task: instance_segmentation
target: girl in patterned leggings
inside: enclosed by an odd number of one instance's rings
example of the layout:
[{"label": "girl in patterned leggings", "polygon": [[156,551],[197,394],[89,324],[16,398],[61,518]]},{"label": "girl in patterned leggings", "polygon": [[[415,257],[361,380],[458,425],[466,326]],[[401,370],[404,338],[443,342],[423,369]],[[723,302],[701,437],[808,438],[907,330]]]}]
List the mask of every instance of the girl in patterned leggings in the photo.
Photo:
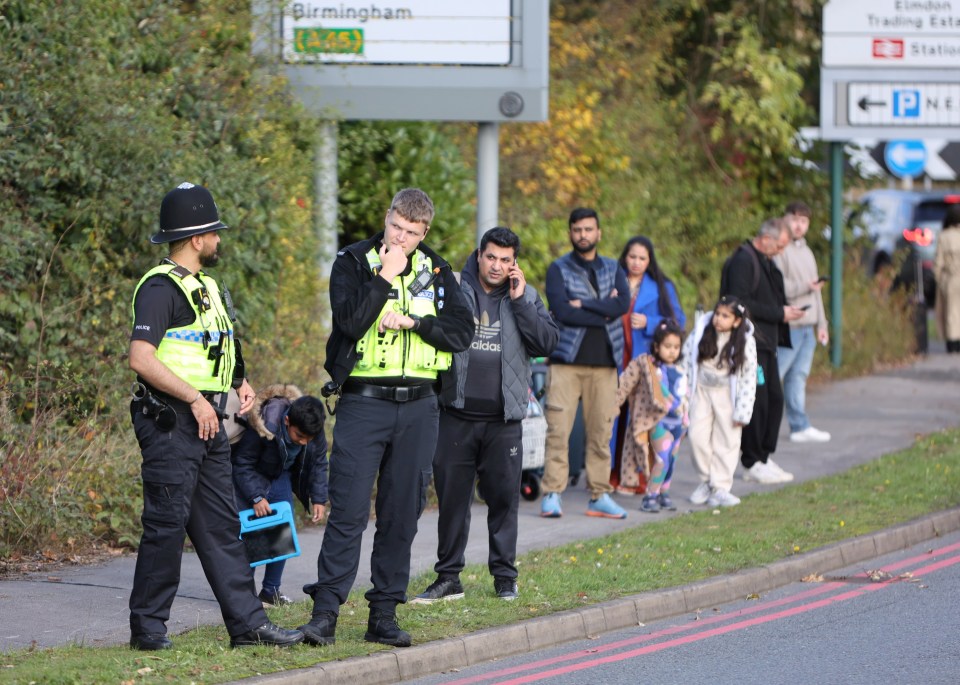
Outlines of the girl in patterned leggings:
[{"label": "girl in patterned leggings", "polygon": [[650,433],[650,443],[653,450],[653,458],[646,491],[641,506],[641,511],[656,513],[662,509],[675,510],[675,506],[668,494],[677,453],[689,422],[687,415],[687,378],[682,367],[678,365],[682,358],[681,351],[683,332],[673,320],[666,320],[657,326],[651,346],[651,353],[658,368],[662,393],[669,402],[669,408]]},{"label": "girl in patterned leggings", "polygon": [[624,458],[640,464],[646,476],[647,486],[641,507],[641,511],[652,512],[676,508],[667,492],[672,475],[676,454],[687,426],[686,374],[679,365],[684,332],[676,321],[668,319],[658,324],[654,332],[650,353],[635,357],[621,375],[617,401],[618,407],[629,398],[629,422],[624,447]]}]

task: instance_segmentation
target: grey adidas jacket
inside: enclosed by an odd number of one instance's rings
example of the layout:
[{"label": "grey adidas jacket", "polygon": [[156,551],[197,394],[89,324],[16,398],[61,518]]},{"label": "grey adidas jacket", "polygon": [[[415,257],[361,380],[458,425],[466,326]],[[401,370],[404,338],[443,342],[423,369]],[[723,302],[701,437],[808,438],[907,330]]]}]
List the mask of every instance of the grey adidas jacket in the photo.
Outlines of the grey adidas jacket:
[{"label": "grey adidas jacket", "polygon": [[[502,383],[501,389],[504,399],[505,421],[520,420],[525,417],[530,383],[530,358],[550,355],[559,341],[559,328],[545,307],[537,291],[527,284],[523,297],[513,300],[505,294],[500,303]],[[441,405],[456,409],[463,408],[469,356],[469,349],[455,354],[451,368],[441,374]],[[467,259],[461,274],[460,285],[473,316],[477,317],[474,289],[480,287],[477,254],[475,250]]]}]

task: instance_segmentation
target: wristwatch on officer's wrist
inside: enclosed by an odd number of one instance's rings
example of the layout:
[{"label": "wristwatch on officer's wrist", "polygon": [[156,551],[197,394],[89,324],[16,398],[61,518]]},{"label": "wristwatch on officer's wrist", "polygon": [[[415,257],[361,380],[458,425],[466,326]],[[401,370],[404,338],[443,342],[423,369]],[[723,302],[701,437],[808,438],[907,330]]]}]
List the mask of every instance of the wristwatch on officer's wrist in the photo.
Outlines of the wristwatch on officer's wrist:
[{"label": "wristwatch on officer's wrist", "polygon": [[412,325],[412,330],[416,332],[420,329],[422,319],[419,315],[411,314],[410,317],[414,322],[413,327]]},{"label": "wristwatch on officer's wrist", "polygon": [[262,501],[264,498],[261,496],[255,496],[257,497],[253,498],[252,503],[255,505]]}]

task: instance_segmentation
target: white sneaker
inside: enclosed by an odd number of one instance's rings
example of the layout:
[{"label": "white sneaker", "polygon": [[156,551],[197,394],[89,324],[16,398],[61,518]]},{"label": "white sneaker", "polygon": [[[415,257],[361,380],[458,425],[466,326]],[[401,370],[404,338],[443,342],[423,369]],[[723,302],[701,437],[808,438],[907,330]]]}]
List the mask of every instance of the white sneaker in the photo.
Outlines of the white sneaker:
[{"label": "white sneaker", "polygon": [[751,467],[745,470],[743,477],[745,481],[754,481],[763,484],[776,484],[788,482],[785,478],[771,468],[768,464],[761,462],[757,462]]},{"label": "white sneaker", "polygon": [[711,494],[711,488],[708,482],[701,482],[689,497],[690,502],[696,505],[701,505],[706,503]]},{"label": "white sneaker", "polygon": [[770,470],[781,478],[781,482],[790,482],[794,480],[794,476],[793,474],[782,469],[771,457],[766,463],[768,470]]},{"label": "white sneaker", "polygon": [[707,500],[707,504],[712,507],[730,507],[735,506],[741,503],[741,499],[726,490],[718,489],[711,494]]},{"label": "white sneaker", "polygon": [[830,433],[817,429],[809,425],[806,429],[791,433],[789,438],[791,442],[803,443],[816,442],[828,442],[831,438]]}]

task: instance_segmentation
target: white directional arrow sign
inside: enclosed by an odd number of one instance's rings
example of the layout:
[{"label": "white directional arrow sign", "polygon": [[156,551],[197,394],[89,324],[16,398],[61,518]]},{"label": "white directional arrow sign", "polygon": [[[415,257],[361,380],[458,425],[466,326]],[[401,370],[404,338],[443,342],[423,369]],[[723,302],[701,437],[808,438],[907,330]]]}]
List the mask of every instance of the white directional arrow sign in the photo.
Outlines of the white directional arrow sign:
[{"label": "white directional arrow sign", "polygon": [[919,164],[918,165],[922,168],[927,156],[922,144],[918,147],[912,147],[899,142],[888,146],[887,153],[892,161],[899,167],[905,167]]},{"label": "white directional arrow sign", "polygon": [[847,117],[850,125],[919,127],[928,126],[960,126],[960,83],[910,83],[852,82],[847,85]]}]

